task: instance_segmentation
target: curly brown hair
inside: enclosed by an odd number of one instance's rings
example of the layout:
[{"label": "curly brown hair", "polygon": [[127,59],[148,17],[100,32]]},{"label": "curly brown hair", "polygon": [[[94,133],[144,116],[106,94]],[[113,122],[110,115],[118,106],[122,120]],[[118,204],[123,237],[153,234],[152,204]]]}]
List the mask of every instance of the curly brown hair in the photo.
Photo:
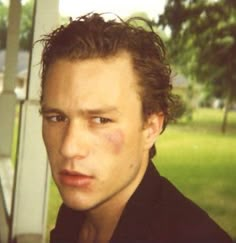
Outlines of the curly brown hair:
[{"label": "curly brown hair", "polygon": [[[178,97],[171,93],[172,87],[170,76],[171,70],[166,57],[166,51],[163,42],[158,34],[154,32],[149,21],[147,20],[135,17],[124,21],[119,17],[113,20],[105,20],[101,14],[91,13],[70,21],[68,25],[63,25],[46,35],[39,41],[42,42],[44,47],[42,55],[42,71],[41,75],[42,81],[41,85],[42,89],[41,96],[41,103],[43,98],[43,91],[46,74],[51,64],[59,59],[80,60],[95,58],[108,58],[113,56],[122,51],[128,52],[131,56],[134,69],[138,77],[138,84],[140,88],[140,94],[142,106],[144,122],[152,113],[161,112],[164,116],[164,120],[163,131],[170,120],[174,119],[176,107],[179,104]],[[141,20],[146,24],[146,28],[135,25],[135,20]],[[150,157],[154,156],[156,152],[154,145],[150,151]]]}]

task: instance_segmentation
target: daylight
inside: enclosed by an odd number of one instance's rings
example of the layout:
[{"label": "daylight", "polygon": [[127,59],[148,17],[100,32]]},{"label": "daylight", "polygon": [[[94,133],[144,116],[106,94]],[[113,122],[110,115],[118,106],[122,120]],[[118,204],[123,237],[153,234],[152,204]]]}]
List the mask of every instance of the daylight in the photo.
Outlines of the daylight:
[{"label": "daylight", "polygon": [[85,14],[91,12],[111,12],[116,14],[122,17],[126,17],[136,12],[145,12],[148,16],[148,17],[152,19],[156,19],[158,15],[163,12],[164,6],[167,0],[161,0],[157,1],[151,0],[137,0],[125,1],[125,4],[121,1],[91,0],[87,0],[86,2],[71,0],[60,0],[60,12],[63,16],[67,16],[76,17],[82,14]]}]

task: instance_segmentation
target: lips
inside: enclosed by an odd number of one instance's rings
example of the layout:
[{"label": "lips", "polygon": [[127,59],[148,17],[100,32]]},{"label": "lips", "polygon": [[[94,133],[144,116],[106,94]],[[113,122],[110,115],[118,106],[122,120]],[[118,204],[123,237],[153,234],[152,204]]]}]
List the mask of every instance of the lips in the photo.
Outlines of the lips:
[{"label": "lips", "polygon": [[93,177],[88,175],[83,174],[75,171],[62,170],[59,174],[60,182],[64,185],[74,187],[78,187],[80,188],[89,186],[89,185],[92,181]]}]

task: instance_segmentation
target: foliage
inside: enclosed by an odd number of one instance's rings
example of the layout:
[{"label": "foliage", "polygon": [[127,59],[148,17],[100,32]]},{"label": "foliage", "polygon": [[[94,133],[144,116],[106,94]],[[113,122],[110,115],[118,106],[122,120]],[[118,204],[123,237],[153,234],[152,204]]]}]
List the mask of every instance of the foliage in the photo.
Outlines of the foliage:
[{"label": "foliage", "polygon": [[4,5],[1,1],[0,4],[0,49],[4,49],[6,46],[6,42],[7,26],[7,19],[8,9],[6,5]]},{"label": "foliage", "polygon": [[33,15],[34,0],[28,0],[22,7],[22,12],[20,30],[20,48],[26,50],[30,50],[32,46],[32,33]]},{"label": "foliage", "polygon": [[168,0],[164,13],[159,17],[158,25],[164,28],[168,27],[171,31],[170,37],[167,43],[170,51],[170,55],[173,62],[181,72],[194,81],[204,83],[206,88],[212,95],[226,100],[226,112],[231,104],[236,98],[236,73],[235,69],[236,63],[234,56],[236,52],[236,2],[233,0],[204,1],[206,0]]},{"label": "foliage", "polygon": [[[33,9],[34,1],[32,0],[28,0],[22,7],[21,19],[20,28],[20,49],[30,50],[31,48],[31,34],[33,15]],[[8,25],[8,21],[9,7],[3,3],[1,1],[0,3],[0,49],[5,49],[6,47],[6,42]]]}]

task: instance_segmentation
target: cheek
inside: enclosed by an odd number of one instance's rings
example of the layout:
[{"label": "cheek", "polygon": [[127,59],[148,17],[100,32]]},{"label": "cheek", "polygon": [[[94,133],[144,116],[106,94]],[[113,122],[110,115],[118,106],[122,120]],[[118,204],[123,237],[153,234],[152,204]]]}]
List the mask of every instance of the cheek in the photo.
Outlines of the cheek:
[{"label": "cheek", "polygon": [[108,145],[109,143],[109,147],[111,147],[112,151],[116,154],[118,154],[122,149],[124,142],[124,136],[123,132],[119,130],[114,130],[116,131],[112,131],[103,135],[105,140]]},{"label": "cheek", "polygon": [[48,148],[48,142],[49,144],[48,139],[48,135],[45,127],[43,124],[42,132],[42,136],[44,144],[46,148],[47,150]]},{"label": "cheek", "polygon": [[47,126],[43,124],[42,134],[43,140],[47,150],[48,150],[48,147],[50,147],[51,142],[52,144],[51,139],[52,141],[51,136],[50,130],[47,128]]},{"label": "cheek", "polygon": [[50,157],[55,153],[54,151],[58,149],[58,140],[59,142],[58,135],[60,133],[53,131],[46,126],[43,126],[42,133],[42,135],[44,143],[48,156],[49,157]]}]

